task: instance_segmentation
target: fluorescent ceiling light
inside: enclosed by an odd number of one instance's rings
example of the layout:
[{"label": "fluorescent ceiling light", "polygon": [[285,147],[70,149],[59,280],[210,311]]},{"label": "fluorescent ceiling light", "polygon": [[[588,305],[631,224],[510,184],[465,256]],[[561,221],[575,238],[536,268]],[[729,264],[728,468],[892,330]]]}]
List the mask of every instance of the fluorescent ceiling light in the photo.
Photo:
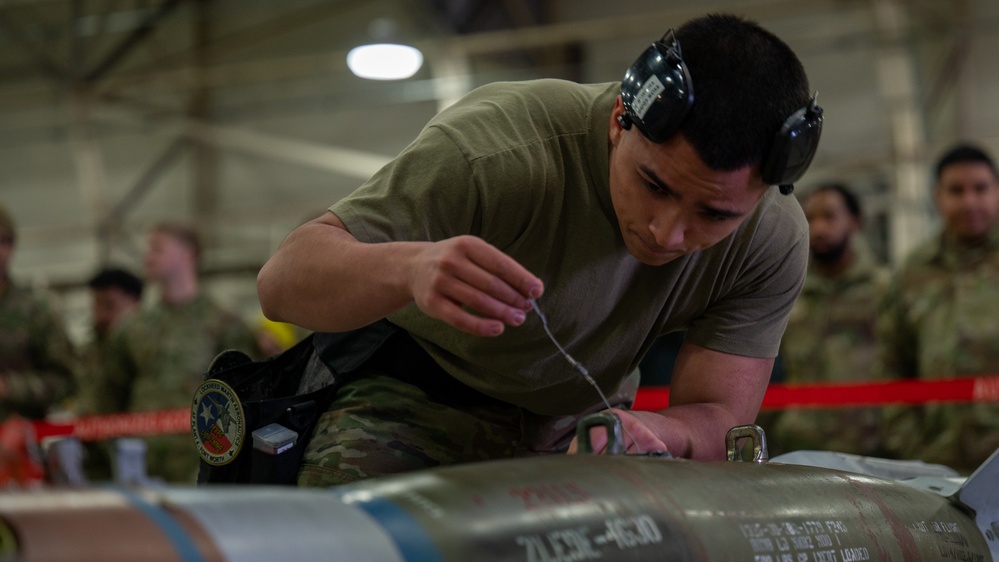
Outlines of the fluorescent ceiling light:
[{"label": "fluorescent ceiling light", "polygon": [[423,62],[423,54],[417,49],[410,46],[395,44],[370,44],[353,48],[347,55],[347,64],[350,70],[358,77],[378,80],[395,80],[408,78],[414,75],[420,68]]}]

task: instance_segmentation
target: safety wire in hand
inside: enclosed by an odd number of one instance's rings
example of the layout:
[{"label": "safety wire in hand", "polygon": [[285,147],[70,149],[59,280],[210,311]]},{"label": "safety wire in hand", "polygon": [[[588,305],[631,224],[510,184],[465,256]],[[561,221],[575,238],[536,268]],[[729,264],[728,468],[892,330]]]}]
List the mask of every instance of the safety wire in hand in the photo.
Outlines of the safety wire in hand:
[{"label": "safety wire in hand", "polygon": [[[608,410],[612,409],[611,404],[595,380],[591,376],[586,368],[569,354],[557,340],[548,325],[547,319],[537,304],[535,299],[530,299],[529,301],[533,309],[538,315],[541,320],[543,327],[549,338],[566,359],[584,378],[588,383],[594,387]],[[622,428],[624,432],[631,440],[640,455],[643,451],[622,422]]]}]

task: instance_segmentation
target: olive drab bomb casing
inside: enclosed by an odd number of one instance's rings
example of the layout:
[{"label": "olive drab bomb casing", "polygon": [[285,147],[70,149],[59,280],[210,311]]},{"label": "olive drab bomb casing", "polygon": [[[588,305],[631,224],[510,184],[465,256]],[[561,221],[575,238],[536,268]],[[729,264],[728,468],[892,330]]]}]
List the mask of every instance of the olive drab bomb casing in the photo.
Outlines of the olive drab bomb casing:
[{"label": "olive drab bomb casing", "polygon": [[940,478],[939,484],[914,485],[853,472],[767,461],[764,449],[755,455],[759,462],[701,462],[646,455],[562,455],[467,464],[368,480],[323,491],[285,487],[231,486],[145,490],[102,489],[29,491],[0,496],[0,560],[207,560],[247,561],[316,559],[389,562],[461,562],[704,561],[786,562],[927,561],[993,562],[999,559],[999,512],[996,508],[999,456],[995,455],[962,485]]}]

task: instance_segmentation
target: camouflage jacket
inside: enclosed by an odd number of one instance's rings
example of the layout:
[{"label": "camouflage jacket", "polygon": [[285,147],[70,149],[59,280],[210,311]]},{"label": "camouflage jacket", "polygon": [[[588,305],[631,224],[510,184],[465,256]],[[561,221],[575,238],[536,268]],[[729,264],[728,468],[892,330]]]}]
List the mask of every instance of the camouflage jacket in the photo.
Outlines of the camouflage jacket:
[{"label": "camouflage jacket", "polygon": [[0,295],[0,376],[6,389],[5,396],[0,397],[0,421],[12,413],[31,418],[43,418],[50,408],[69,396],[74,390],[77,364],[73,348],[61,319],[48,299],[9,282],[6,291]]},{"label": "camouflage jacket", "polygon": [[963,247],[955,241],[941,235],[915,249],[897,273],[882,307],[879,334],[883,341],[882,368],[891,377],[938,378],[999,372],[999,228],[996,228],[985,246],[971,248]]},{"label": "camouflage jacket", "polygon": [[[999,230],[997,226],[985,245],[969,248],[942,234],[915,249],[897,273],[882,305],[878,330],[882,346],[880,361],[885,374],[894,377],[933,379],[999,373]],[[889,409],[889,417],[892,428],[892,446],[901,455],[945,464],[966,472],[972,470],[999,446],[999,403],[964,405],[936,405],[918,409]]]},{"label": "camouflage jacket", "polygon": [[818,273],[814,264],[810,264],[803,288],[789,316],[787,328],[782,339],[780,352],[784,365],[786,382],[803,383],[834,381],[858,381],[880,378],[874,367],[877,351],[875,336],[878,303],[884,294],[889,281],[889,274],[886,268],[877,265],[870,251],[862,244],[855,244],[857,258],[843,273],[835,277],[827,277]]},{"label": "camouflage jacket", "polygon": [[113,332],[102,353],[102,372],[96,376],[99,400],[95,407],[98,412],[139,411],[187,406],[210,363],[217,354],[227,349],[237,349],[256,356],[256,345],[253,333],[238,316],[221,308],[205,295],[200,295],[192,301],[178,306],[160,304],[140,311],[123,321]]},{"label": "camouflage jacket", "polygon": [[[814,264],[810,264],[802,291],[790,314],[780,350],[786,381],[791,384],[872,380],[882,377],[875,367],[877,348],[875,333],[877,304],[887,288],[889,277],[887,269],[878,265],[865,245],[855,240],[856,259],[842,274],[829,278],[818,273]],[[778,415],[771,432],[773,449],[785,451],[804,449],[831,450],[856,454],[875,455],[881,452],[880,414],[874,409],[836,409],[789,410]]]},{"label": "camouflage jacket", "polygon": [[[239,317],[221,308],[205,295],[200,295],[191,302],[177,306],[161,304],[138,312],[121,322],[114,330],[102,354],[102,369],[94,378],[94,390],[87,393],[89,406],[96,412],[147,411],[190,406],[193,396],[213,358],[225,349],[236,349],[258,357],[254,334]],[[172,482],[194,483],[199,460],[191,434],[146,438],[148,474]]]},{"label": "camouflage jacket", "polygon": [[98,394],[101,390],[99,387],[104,367],[107,362],[104,358],[109,346],[109,337],[99,338],[95,338],[78,348],[77,353],[79,358],[78,381],[77,387],[78,391],[71,405],[71,409],[77,413],[93,413],[99,410],[96,405],[102,400]]}]

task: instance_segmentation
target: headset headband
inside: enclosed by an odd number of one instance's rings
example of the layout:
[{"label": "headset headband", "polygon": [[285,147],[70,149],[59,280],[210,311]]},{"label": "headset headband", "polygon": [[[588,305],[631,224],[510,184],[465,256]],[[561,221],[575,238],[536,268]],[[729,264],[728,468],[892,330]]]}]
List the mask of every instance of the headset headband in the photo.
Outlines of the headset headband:
[{"label": "headset headband", "polygon": [[[629,130],[632,124],[648,139],[656,143],[664,142],[677,131],[694,103],[694,90],[689,72],[683,61],[681,48],[672,28],[644,51],[627,71],[622,81],[621,95],[624,114],[618,117],[622,127]],[[788,194],[793,191],[793,184],[803,176],[816,153],[823,121],[823,109],[817,106],[817,92],[807,104],[787,117],[766,152],[761,167],[761,176],[766,183],[779,186],[781,193]]]}]

